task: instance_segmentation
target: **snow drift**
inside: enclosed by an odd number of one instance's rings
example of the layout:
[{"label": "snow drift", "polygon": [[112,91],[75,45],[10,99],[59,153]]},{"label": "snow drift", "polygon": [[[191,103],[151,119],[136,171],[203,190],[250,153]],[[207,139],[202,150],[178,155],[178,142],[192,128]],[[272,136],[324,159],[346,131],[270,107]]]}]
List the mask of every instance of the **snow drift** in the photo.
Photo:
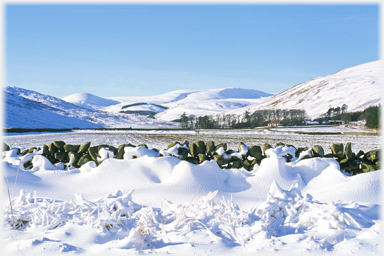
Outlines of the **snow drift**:
[{"label": "snow drift", "polygon": [[340,170],[336,160],[327,158],[314,158],[302,160],[295,158],[287,163],[283,155],[295,149],[291,147],[281,146],[265,151],[267,157],[249,173],[243,169],[220,169],[214,160],[197,165],[171,157],[154,157],[145,153],[133,160],[130,151],[126,151],[127,156],[120,160],[106,157],[98,167],[91,161],[79,168],[49,165],[44,156],[36,153],[32,159],[34,168],[29,171],[19,168],[20,160],[11,149],[4,161],[5,167],[4,175],[10,187],[13,209],[8,202],[4,210],[4,225],[5,253],[26,252],[52,252],[101,253],[105,252],[124,253],[134,253],[138,251],[160,253],[195,253],[199,254],[214,253],[268,252],[279,250],[286,252],[343,252],[378,253],[379,233],[380,181],[381,171],[360,174],[355,176],[346,176]]}]

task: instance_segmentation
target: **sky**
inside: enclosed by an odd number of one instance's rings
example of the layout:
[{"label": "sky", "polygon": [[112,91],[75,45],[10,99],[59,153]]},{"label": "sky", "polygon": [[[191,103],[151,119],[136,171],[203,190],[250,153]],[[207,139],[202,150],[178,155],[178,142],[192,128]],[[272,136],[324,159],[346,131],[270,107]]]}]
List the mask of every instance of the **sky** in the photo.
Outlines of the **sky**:
[{"label": "sky", "polygon": [[379,59],[379,5],[374,4],[212,4],[119,4],[5,4],[4,9],[4,41],[5,85],[16,86],[61,98],[75,93],[86,92],[102,97],[135,96],[157,95],[177,90],[199,90],[234,87],[254,89],[270,93],[279,93],[295,85],[317,77],[329,75],[340,70]]}]

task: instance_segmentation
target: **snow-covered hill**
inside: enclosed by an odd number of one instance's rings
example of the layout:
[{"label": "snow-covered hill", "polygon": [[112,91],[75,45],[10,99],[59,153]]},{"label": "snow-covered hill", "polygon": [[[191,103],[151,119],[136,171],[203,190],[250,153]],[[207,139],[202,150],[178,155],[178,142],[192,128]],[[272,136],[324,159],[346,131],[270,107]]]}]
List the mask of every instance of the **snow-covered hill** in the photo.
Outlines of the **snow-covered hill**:
[{"label": "snow-covered hill", "polygon": [[107,99],[118,101],[124,104],[132,104],[140,102],[144,102],[163,105],[161,104],[176,102],[181,100],[187,97],[191,94],[198,92],[199,91],[193,90],[176,90],[178,91],[174,91],[159,95],[151,96],[128,96],[110,97]]},{"label": "snow-covered hill", "polygon": [[103,98],[97,96],[89,93],[77,93],[70,95],[63,98],[65,101],[87,108],[94,109],[99,109],[120,103],[119,101]]},{"label": "snow-covered hill", "polygon": [[[323,77],[319,77],[294,86],[278,94],[274,95],[256,90],[237,88],[212,89],[204,90],[182,90],[170,92],[162,95],[143,97],[111,97],[110,99],[120,103],[103,108],[103,111],[114,113],[120,113],[124,111],[124,107],[128,105],[134,105],[136,109],[125,109],[125,113],[133,113],[156,114],[154,118],[169,121],[179,119],[184,112],[188,115],[200,116],[205,115],[230,114],[243,115],[246,110],[251,112],[263,109],[305,109],[309,118],[313,119],[318,117],[325,113],[331,107],[340,107],[345,103],[348,107],[347,112],[360,111],[372,105],[376,105],[380,103],[381,97],[380,83],[379,79],[382,62],[380,60],[345,69],[330,75]],[[146,104],[135,105],[136,103],[144,103]],[[154,107],[159,104],[161,107]]]},{"label": "snow-covered hill", "polygon": [[190,94],[186,97],[176,103],[164,104],[170,108],[156,115],[156,118],[169,121],[177,119],[185,112],[188,115],[202,116],[203,115],[214,115],[223,113],[223,112],[248,106],[261,102],[263,98],[273,96],[271,94],[252,89],[234,88],[227,88],[223,89],[215,89],[199,91]]},{"label": "snow-covered hill", "polygon": [[216,100],[194,101],[184,101],[177,104],[166,104],[166,106],[169,106],[169,109],[157,114],[155,117],[162,120],[166,120],[171,121],[179,118],[185,112],[188,116],[193,115],[196,117],[207,115],[217,115],[230,110],[234,110],[258,103],[262,101],[262,97],[258,99],[226,99]]},{"label": "snow-covered hill", "polygon": [[[68,116],[66,111],[57,107],[59,105],[55,98],[19,88],[13,87],[6,87],[4,90],[5,104],[5,128],[71,128],[75,127],[84,128],[96,128],[102,126],[89,121],[91,120],[80,119],[73,116]],[[75,108],[77,106],[64,105],[69,103],[64,102],[62,106],[68,110]]]},{"label": "snow-covered hill", "polygon": [[179,118],[184,112],[188,115],[193,115],[197,116],[206,115],[212,115],[219,114],[223,112],[248,106],[260,102],[263,98],[273,96],[271,94],[252,89],[234,88],[226,88],[222,89],[192,90],[180,90],[156,96],[140,97],[117,97],[109,98],[120,102],[122,103],[104,108],[103,111],[118,113],[124,111],[124,107],[129,104],[142,103],[161,105],[164,109],[158,108],[154,111],[158,113],[155,117],[162,120],[171,121]]},{"label": "snow-covered hill", "polygon": [[151,127],[175,127],[177,125],[159,120],[147,118],[148,117],[122,114],[107,113],[102,111],[94,110],[77,105],[68,102],[52,96],[42,94],[37,92],[16,87],[7,86],[3,88],[5,103],[5,128],[75,128],[73,127],[84,128],[113,127],[132,127],[136,128]]},{"label": "snow-covered hill", "polygon": [[131,114],[148,115],[146,116],[154,115],[167,109],[169,108],[156,104],[150,103],[146,103],[140,102],[142,103],[138,103],[130,104],[122,106],[120,111],[118,112],[120,113]]},{"label": "snow-covered hill", "polygon": [[309,117],[313,119],[323,114],[331,107],[340,107],[344,104],[348,105],[348,112],[356,111],[360,111],[372,105],[378,105],[381,100],[381,94],[380,71],[382,71],[382,63],[380,60],[345,69],[333,74],[323,77],[319,77],[303,83],[294,86],[280,93],[266,99],[261,103],[228,112],[231,113],[241,115],[247,110],[251,112],[261,109],[305,109]]}]

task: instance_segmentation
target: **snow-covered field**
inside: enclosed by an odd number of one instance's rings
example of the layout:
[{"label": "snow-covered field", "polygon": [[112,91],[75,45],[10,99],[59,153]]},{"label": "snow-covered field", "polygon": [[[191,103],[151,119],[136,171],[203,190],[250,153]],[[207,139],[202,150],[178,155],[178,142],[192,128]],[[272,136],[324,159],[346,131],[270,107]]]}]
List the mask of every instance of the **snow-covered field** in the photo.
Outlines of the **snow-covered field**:
[{"label": "snow-covered field", "polygon": [[[9,151],[3,162],[5,178],[9,187],[12,209],[9,204],[7,187],[3,186],[3,249],[6,254],[36,254],[65,252],[74,253],[111,254],[155,253],[166,254],[208,254],[301,253],[352,254],[379,254],[381,238],[381,170],[347,177],[340,170],[336,160],[327,158],[314,158],[301,160],[294,157],[288,164],[282,156],[287,153],[294,154],[294,147],[277,147],[265,152],[268,157],[250,172],[240,169],[221,170],[213,160],[197,165],[171,157],[151,157],[145,156],[135,159],[106,159],[97,168],[91,161],[79,168],[62,169],[47,162],[43,156],[37,155],[32,159],[34,168],[25,171],[14,151]],[[248,146],[282,142],[299,147],[321,144],[327,152],[329,145],[336,142],[352,142],[353,152],[381,148],[380,136],[352,136],[330,135],[324,136],[260,133],[252,131],[226,133],[214,132],[140,132],[130,131],[126,132],[83,132],[7,135],[2,139],[12,148],[38,146],[60,139],[70,144],[81,144],[91,140],[92,145],[107,144],[117,146],[124,143],[140,144],[145,143],[151,148],[166,149],[171,142],[187,140],[191,142],[213,140],[217,143],[227,142],[229,148],[236,149],[240,140]]]},{"label": "snow-covered field", "polygon": [[270,128],[269,129],[273,131],[286,132],[321,132],[326,133],[339,132],[343,133],[347,132],[354,132],[373,133],[377,133],[378,131],[374,129],[371,129],[365,128],[365,123],[363,124],[356,122],[348,124],[335,126],[331,125],[322,125],[296,126],[298,127],[290,126],[286,126]]},{"label": "snow-covered field", "polygon": [[82,131],[55,133],[29,133],[17,134],[13,133],[5,134],[3,141],[12,147],[29,148],[35,146],[40,146],[44,144],[48,144],[56,140],[62,140],[69,144],[83,144],[89,141],[94,145],[108,144],[116,147],[122,144],[130,143],[136,145],[144,143],[152,148],[165,149],[171,142],[187,140],[190,142],[195,142],[199,140],[208,141],[213,140],[216,145],[222,143],[227,143],[229,148],[236,149],[239,142],[242,142],[249,146],[256,145],[260,146],[265,143],[275,145],[280,142],[292,145],[296,147],[309,147],[313,145],[321,145],[324,149],[325,153],[330,153],[330,148],[333,143],[343,143],[352,142],[353,153],[362,150],[365,152],[376,149],[381,148],[381,136],[332,135],[312,135],[281,132],[260,131],[252,130],[205,130],[201,130],[198,132],[191,130],[157,130],[141,131],[137,130],[127,131],[90,131],[84,130]]}]

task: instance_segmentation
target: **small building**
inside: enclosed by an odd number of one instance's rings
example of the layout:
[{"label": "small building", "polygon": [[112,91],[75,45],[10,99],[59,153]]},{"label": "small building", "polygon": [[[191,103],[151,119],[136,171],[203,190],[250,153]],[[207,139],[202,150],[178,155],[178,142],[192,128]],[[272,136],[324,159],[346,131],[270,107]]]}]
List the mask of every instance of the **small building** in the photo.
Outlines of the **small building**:
[{"label": "small building", "polygon": [[345,123],[344,121],[340,120],[329,120],[330,124],[339,125],[341,125]]},{"label": "small building", "polygon": [[319,125],[319,122],[317,121],[304,121],[305,125]]},{"label": "small building", "polygon": [[270,122],[269,124],[268,122],[268,127],[273,127],[282,126],[282,124],[278,122]]}]

